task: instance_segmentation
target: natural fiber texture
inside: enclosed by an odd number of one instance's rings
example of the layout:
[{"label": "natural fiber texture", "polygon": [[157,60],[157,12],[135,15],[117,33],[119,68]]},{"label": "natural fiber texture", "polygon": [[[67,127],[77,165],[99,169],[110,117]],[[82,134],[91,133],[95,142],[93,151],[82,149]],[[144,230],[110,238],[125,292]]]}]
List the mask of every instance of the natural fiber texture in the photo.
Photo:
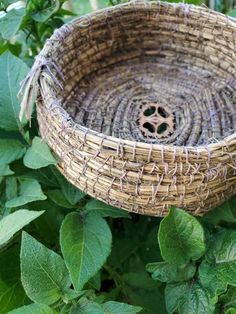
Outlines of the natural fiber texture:
[{"label": "natural fiber texture", "polygon": [[71,183],[91,195],[112,205],[143,214],[163,216],[167,212],[168,206],[173,205],[184,208],[196,215],[201,214],[223,202],[236,192],[236,58],[235,54],[236,40],[236,21],[202,7],[197,7],[184,4],[174,4],[159,2],[134,1],[93,13],[77,19],[57,30],[47,43],[35,62],[34,66],[24,83],[25,93],[22,109],[30,116],[30,104],[38,87],[40,92],[37,101],[37,112],[41,135],[48,143],[59,158],[59,169]]}]

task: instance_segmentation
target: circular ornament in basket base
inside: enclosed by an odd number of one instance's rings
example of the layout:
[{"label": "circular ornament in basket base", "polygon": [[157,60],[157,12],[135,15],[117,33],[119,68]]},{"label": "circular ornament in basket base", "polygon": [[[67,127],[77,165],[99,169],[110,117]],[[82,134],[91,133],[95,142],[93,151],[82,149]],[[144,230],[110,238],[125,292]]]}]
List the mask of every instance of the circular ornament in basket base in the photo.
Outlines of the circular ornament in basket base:
[{"label": "circular ornament in basket base", "polygon": [[181,207],[196,215],[200,215],[225,201],[236,192],[236,24],[235,20],[205,8],[185,4],[139,1],[134,1],[121,5],[112,7],[83,16],[58,29],[46,43],[25,81],[21,115],[30,118],[34,96],[38,89],[37,106],[37,115],[41,134],[58,157],[60,171],[73,184],[90,195],[109,204],[137,213],[158,216],[164,216],[171,205]]}]

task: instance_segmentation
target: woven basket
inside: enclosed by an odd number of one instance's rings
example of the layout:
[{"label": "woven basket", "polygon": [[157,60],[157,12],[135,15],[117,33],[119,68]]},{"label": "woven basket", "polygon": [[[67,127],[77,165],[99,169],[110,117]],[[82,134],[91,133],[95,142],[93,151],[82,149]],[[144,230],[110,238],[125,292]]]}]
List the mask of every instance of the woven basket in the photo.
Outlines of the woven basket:
[{"label": "woven basket", "polygon": [[24,93],[23,97],[21,117],[25,115],[30,118],[34,98],[38,90],[37,105],[37,114],[41,135],[59,158],[58,168],[70,182],[90,195],[107,203],[136,213],[159,216],[165,215],[170,205],[181,207],[196,215],[200,215],[224,201],[236,192],[236,58],[235,54],[236,34],[236,21],[206,8],[192,6],[185,4],[174,4],[158,2],[133,1],[128,3],[89,14],[73,21],[57,30],[52,37],[48,40],[23,84]]}]

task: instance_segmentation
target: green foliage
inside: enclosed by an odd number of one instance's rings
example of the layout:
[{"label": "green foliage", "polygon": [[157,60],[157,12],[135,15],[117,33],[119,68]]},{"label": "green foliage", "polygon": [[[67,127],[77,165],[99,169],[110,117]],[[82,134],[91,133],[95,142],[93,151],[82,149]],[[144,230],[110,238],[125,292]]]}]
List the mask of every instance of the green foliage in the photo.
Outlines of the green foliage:
[{"label": "green foliage", "polygon": [[5,244],[20,230],[25,226],[35,219],[39,217],[44,211],[31,211],[22,209],[8,215],[1,220],[0,221],[0,248]]},{"label": "green foliage", "polygon": [[127,304],[111,301],[103,304],[103,311],[107,314],[114,314],[112,313],[121,314],[134,314],[139,313],[142,309],[143,308],[131,306]]},{"label": "green foliage", "polygon": [[55,314],[55,311],[54,311],[48,306],[44,304],[34,303],[36,304],[30,304],[11,311],[9,314],[44,314]]},{"label": "green foliage", "polygon": [[21,262],[21,279],[24,289],[31,300],[38,303],[42,303],[50,305],[59,300],[64,294],[67,289],[69,289],[71,283],[70,280],[69,275],[63,260],[60,256],[53,251],[47,248],[23,231],[22,236],[21,252],[20,256]]},{"label": "green foliage", "polygon": [[[233,228],[234,218],[228,228],[218,226],[224,222],[229,222],[229,213],[233,214],[235,201],[235,197],[215,210],[216,214],[210,213],[201,219],[203,226],[202,226],[198,220],[182,210],[172,208],[166,218],[163,219],[159,227],[158,236],[161,252],[164,262],[151,263],[147,265],[147,269],[152,275],[152,279],[166,282],[165,293],[166,308],[168,313],[215,313],[218,307],[223,307],[230,313],[235,305],[235,299],[236,273],[236,230]],[[207,236],[204,236],[203,227],[209,227],[206,231]],[[223,212],[222,208],[228,209]],[[170,253],[172,250],[172,259]]]},{"label": "green foliage", "polygon": [[101,216],[103,217],[122,218],[130,218],[130,217],[129,213],[125,211],[106,204],[102,202],[98,201],[94,199],[91,199],[86,203],[85,208],[86,212],[90,212],[97,213]]},{"label": "green foliage", "polygon": [[196,267],[195,265],[190,263],[191,264],[184,265],[184,264],[180,266],[174,264],[170,264],[167,262],[156,262],[158,263],[153,263],[147,264],[146,268],[148,272],[152,273],[152,278],[155,280],[159,280],[163,282],[169,282],[167,283],[173,282],[177,282],[186,281],[192,278],[193,278],[194,275],[196,271]]},{"label": "green foliage", "polygon": [[0,165],[4,165],[9,164],[14,161],[21,158],[24,154],[26,150],[22,143],[17,140],[11,139],[0,139]]},{"label": "green foliage", "polygon": [[34,137],[34,138],[32,142],[32,146],[28,148],[23,160],[25,166],[29,168],[36,169],[42,168],[52,164],[56,164],[56,160],[53,156],[48,146],[47,145],[42,139],[38,137]]},{"label": "green foliage", "polygon": [[72,282],[76,290],[80,291],[88,280],[97,273],[97,272],[102,266],[110,253],[111,247],[111,232],[105,220],[98,215],[92,214],[80,214],[75,212],[67,215],[62,225],[60,233],[60,240],[62,252],[65,259],[65,261],[70,273]]},{"label": "green foliage", "polygon": [[[66,2],[62,0],[37,0],[21,1],[17,7],[12,8],[13,0],[0,1],[0,313],[23,314],[31,313],[40,314],[131,314],[139,313],[148,314],[182,313],[187,314],[236,314],[236,196],[201,218],[195,218],[180,209],[172,208],[165,219],[152,218],[135,215],[93,199],[67,181],[56,168],[57,160],[45,142],[38,136],[36,120],[36,114],[33,115],[31,129],[25,121],[19,122],[20,105],[17,95],[22,80],[27,74],[36,54],[42,49],[45,41],[55,30],[75,15],[80,15],[89,12],[92,8],[91,2],[86,0]],[[235,9],[227,3],[217,2],[217,7],[235,17]],[[117,1],[97,0],[98,8],[125,2],[121,0]],[[199,0],[186,0],[191,3],[200,4]]]},{"label": "green foliage", "polygon": [[188,314],[193,313],[200,314],[204,313],[209,314],[213,314],[215,309],[215,301],[210,298],[208,291],[197,282],[183,282],[185,283],[169,284],[167,286],[165,292],[166,301],[166,305],[168,313],[173,313],[177,311],[182,314]]},{"label": "green foliage", "polygon": [[200,223],[193,217],[184,211],[176,208],[171,208],[168,216],[160,222],[159,234],[158,236],[161,253],[164,260],[172,264],[180,265],[188,263],[191,260],[196,260],[200,258],[204,253],[205,249],[204,236],[204,232],[202,227]]},{"label": "green foliage", "polygon": [[18,98],[17,100],[17,95],[19,88],[20,83],[26,75],[29,70],[25,63],[21,60],[13,55],[9,52],[5,52],[4,54],[0,56],[0,73],[6,74],[0,76],[0,122],[1,128],[8,130],[17,130],[21,127],[20,125],[19,118],[20,106]]},{"label": "green foliage", "polygon": [[2,313],[6,313],[11,310],[20,306],[29,303],[27,298],[24,290],[21,283],[20,276],[20,269],[19,250],[19,246],[15,245],[0,253],[0,308]]},{"label": "green foliage", "polygon": [[31,179],[18,179],[19,183],[19,194],[8,201],[6,202],[5,206],[8,207],[18,207],[37,200],[44,200],[47,198],[46,197],[43,193],[40,185],[37,180]]},{"label": "green foliage", "polygon": [[206,256],[206,258],[201,264],[199,269],[199,273],[201,281],[208,289],[213,295],[223,293],[226,291],[228,284],[232,285],[236,285],[236,230],[224,229],[215,234]]},{"label": "green foliage", "polygon": [[23,19],[25,12],[24,8],[16,10],[17,9],[12,9],[11,11],[7,12],[5,16],[0,20],[0,32],[1,36],[5,39],[9,39],[16,34],[19,29]]}]

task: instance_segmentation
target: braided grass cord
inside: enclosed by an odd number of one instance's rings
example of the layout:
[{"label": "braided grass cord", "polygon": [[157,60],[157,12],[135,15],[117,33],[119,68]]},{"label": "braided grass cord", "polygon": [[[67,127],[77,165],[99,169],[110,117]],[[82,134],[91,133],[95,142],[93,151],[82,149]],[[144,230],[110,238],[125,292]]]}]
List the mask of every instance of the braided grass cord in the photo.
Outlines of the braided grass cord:
[{"label": "braided grass cord", "polygon": [[52,37],[48,40],[38,58],[44,58],[39,75],[38,68],[39,61],[36,61],[38,80],[37,114],[41,135],[59,158],[59,169],[70,182],[90,195],[112,205],[134,212],[147,215],[162,216],[166,214],[170,205],[181,207],[196,215],[200,215],[223,202],[236,192],[236,57],[235,53],[236,41],[236,21],[223,15],[204,8],[190,5],[159,2],[133,1],[128,3],[92,13],[75,20],[57,30]]}]

